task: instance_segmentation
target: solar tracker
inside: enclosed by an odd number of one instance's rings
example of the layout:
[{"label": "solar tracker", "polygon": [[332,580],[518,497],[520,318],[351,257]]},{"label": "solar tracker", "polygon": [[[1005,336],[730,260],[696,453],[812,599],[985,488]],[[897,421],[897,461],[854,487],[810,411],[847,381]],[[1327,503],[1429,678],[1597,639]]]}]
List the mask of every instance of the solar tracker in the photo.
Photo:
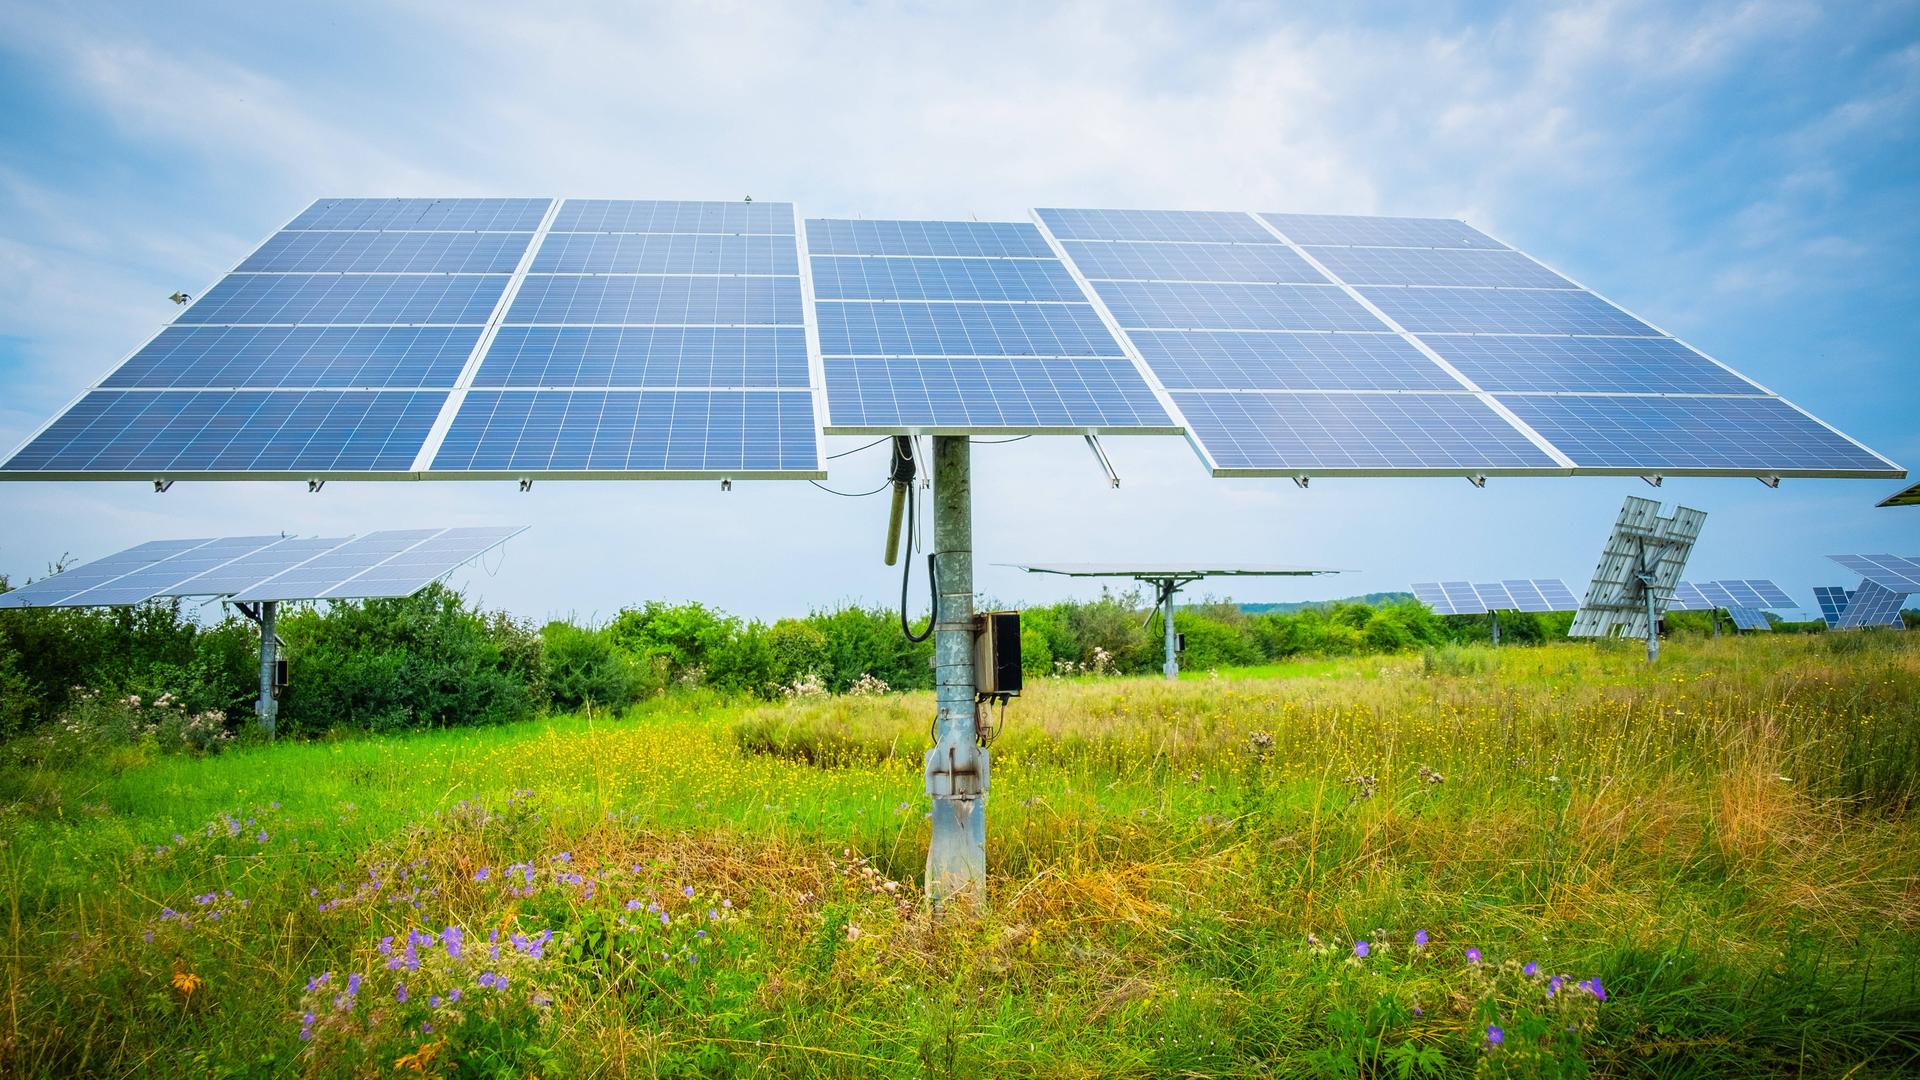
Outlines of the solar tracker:
[{"label": "solar tracker", "polygon": [[1662,516],[1660,502],[1634,497],[1626,498],[1583,601],[1569,631],[1570,636],[1605,637],[1646,637],[1651,660],[1657,653],[1657,638],[1653,622],[1675,594],[1686,561],[1706,519],[1706,513],[1679,505],[1670,516]]},{"label": "solar tracker", "polygon": [[1920,559],[1884,554],[1858,554],[1854,555],[1829,555],[1830,559],[1887,589],[1904,595],[1920,591]]},{"label": "solar tracker", "polygon": [[1772,624],[1763,611],[1758,608],[1736,607],[1727,608],[1729,617],[1737,628],[1748,631],[1772,631]]},{"label": "solar tracker", "polygon": [[1900,611],[1908,592],[1891,588],[1869,577],[1854,593],[1846,609],[1840,617],[1837,628],[1844,629],[1878,626],[1903,626]]},{"label": "solar tracker", "polygon": [[1840,586],[1814,587],[1816,602],[1824,620],[1830,629],[1837,626],[1855,592]]},{"label": "solar tracker", "polygon": [[529,264],[509,290],[504,313],[485,339],[420,454],[419,467],[427,477],[782,478],[822,476],[809,331],[792,204],[566,199],[537,237]]},{"label": "solar tracker", "polygon": [[[1437,219],[1043,208],[1034,212],[1120,328],[1122,341],[1172,395],[1201,457],[1215,475],[1611,473],[1642,475],[1895,475],[1899,468],[1730,370],[1538,262],[1459,221]],[[1380,426],[1368,435],[1351,431],[1360,410]],[[1417,394],[1443,399],[1405,403]]]},{"label": "solar tracker", "polygon": [[1882,507],[1888,507],[1920,505],[1920,484],[1915,484],[1891,495],[1876,505]]},{"label": "solar tracker", "polygon": [[1667,606],[1672,610],[1709,610],[1742,607],[1764,610],[1796,608],[1796,603],[1772,581],[1763,579],[1730,579],[1696,583],[1682,581],[1676,586],[1673,598]]},{"label": "solar tracker", "polygon": [[1492,583],[1447,582],[1414,583],[1411,587],[1417,598],[1438,613],[1450,615],[1479,614],[1501,610],[1531,612],[1572,611],[1579,604],[1561,579],[1509,579]]},{"label": "solar tracker", "polygon": [[1179,426],[1039,231],[1030,224],[959,222],[880,222],[816,219],[806,222],[811,288],[818,326],[831,433],[1178,433]]},{"label": "solar tracker", "polygon": [[208,538],[150,542],[0,594],[0,608],[36,607],[129,606],[159,597],[223,597],[237,601],[406,596],[522,531],[524,526],[408,530],[373,534],[357,539],[266,536]]}]

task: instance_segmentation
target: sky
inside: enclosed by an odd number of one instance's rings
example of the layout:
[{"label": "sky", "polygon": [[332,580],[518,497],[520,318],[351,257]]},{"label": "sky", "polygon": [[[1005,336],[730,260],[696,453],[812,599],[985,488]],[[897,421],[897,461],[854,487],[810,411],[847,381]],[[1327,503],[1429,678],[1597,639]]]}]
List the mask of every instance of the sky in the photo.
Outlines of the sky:
[{"label": "sky", "polygon": [[[1460,217],[1580,280],[1907,467],[1920,459],[1920,0],[1463,4],[1255,3],[541,5],[473,0],[285,5],[5,3],[0,18],[0,454],[12,448],[172,318],[171,292],[199,293],[314,198],[349,195],[533,195],[795,201],[806,216],[1025,219],[1031,206],[1238,209]],[[1195,590],[1252,602],[1314,599],[1404,588],[1415,580],[1563,577],[1580,593],[1624,495],[1647,495],[1709,512],[1688,578],[1773,577],[1812,609],[1811,586],[1854,582],[1822,555],[1860,550],[1920,554],[1920,509],[1875,509],[1895,482],[1669,478],[1657,492],[1635,478],[1419,479],[1215,480],[1179,437],[1103,439],[1123,484],[1113,490],[1078,437],[974,447],[974,545],[982,598],[1014,605],[1098,592],[1099,585],[1026,575],[994,564],[1022,561],[1278,562],[1346,568],[1341,577],[1212,582]],[[793,482],[541,482],[524,495],[511,483],[205,483],[8,483],[0,486],[0,572],[18,581],[155,538],[471,524],[532,525],[500,552],[450,579],[484,603],[526,617],[600,620],[647,599],[696,600],[764,620],[852,601],[897,604],[899,572],[881,564],[886,498],[842,498]],[[880,447],[833,459],[828,487],[859,493],[881,485],[888,460]],[[871,441],[835,437],[830,454]]]}]

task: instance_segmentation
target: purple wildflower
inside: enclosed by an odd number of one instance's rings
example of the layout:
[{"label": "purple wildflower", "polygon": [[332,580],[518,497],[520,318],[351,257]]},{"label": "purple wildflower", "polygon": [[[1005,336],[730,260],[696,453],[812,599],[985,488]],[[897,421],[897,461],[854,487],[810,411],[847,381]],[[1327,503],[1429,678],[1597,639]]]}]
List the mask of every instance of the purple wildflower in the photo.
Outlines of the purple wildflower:
[{"label": "purple wildflower", "polygon": [[685,885],[682,891],[684,896],[690,899],[695,896],[695,891],[692,885]]},{"label": "purple wildflower", "polygon": [[1529,977],[1537,975],[1539,971],[1539,966],[1537,962],[1530,962],[1523,966],[1523,974]]},{"label": "purple wildflower", "polygon": [[313,991],[327,984],[330,979],[331,972],[327,971],[316,977],[310,978],[307,988],[308,991]]},{"label": "purple wildflower", "polygon": [[463,932],[456,926],[447,926],[440,936],[449,957],[456,959],[461,958],[463,950]]},{"label": "purple wildflower", "polygon": [[1503,1029],[1495,1025],[1489,1025],[1486,1032],[1486,1038],[1488,1043],[1495,1046],[1502,1045],[1504,1041],[1504,1034]]},{"label": "purple wildflower", "polygon": [[1366,958],[1370,952],[1370,946],[1368,942],[1364,940],[1357,940],[1353,948],[1353,952],[1356,958]]},{"label": "purple wildflower", "polygon": [[1470,964],[1479,965],[1482,961],[1482,954],[1476,947],[1469,947],[1466,951],[1466,959]]},{"label": "purple wildflower", "polygon": [[1414,936],[1415,946],[1424,948],[1427,944],[1429,939],[1427,931],[1423,929],[1418,929]]},{"label": "purple wildflower", "polygon": [[1556,996],[1562,986],[1565,978],[1561,976],[1555,976],[1550,979],[1547,991],[1549,997]]},{"label": "purple wildflower", "polygon": [[449,991],[448,1000],[451,1002],[459,1002],[462,998],[463,994],[462,990],[456,987]]},{"label": "purple wildflower", "polygon": [[625,909],[630,912],[639,910],[642,906],[641,901],[636,898],[627,901],[625,905]]},{"label": "purple wildflower", "polygon": [[396,984],[395,996],[398,1003],[407,1003],[409,996],[407,989],[404,983]]},{"label": "purple wildflower", "polygon": [[362,975],[357,972],[350,974],[347,981],[347,994],[350,998],[356,996],[360,988],[362,981]]},{"label": "purple wildflower", "polygon": [[482,867],[473,874],[473,881],[483,883],[489,880],[491,872],[490,868]]},{"label": "purple wildflower", "polygon": [[439,995],[430,995],[429,1004],[431,1008],[437,1009],[441,1006],[442,1000]]},{"label": "purple wildflower", "polygon": [[257,842],[264,844],[268,842],[269,837],[267,831],[261,830],[256,837]]},{"label": "purple wildflower", "polygon": [[1607,994],[1601,983],[1601,979],[1596,976],[1586,982],[1579,984],[1584,988],[1589,990],[1595,996],[1598,1001],[1603,1002],[1607,1000]]},{"label": "purple wildflower", "polygon": [[391,955],[393,948],[393,935],[387,935],[381,939],[378,945],[378,951],[383,955]]}]

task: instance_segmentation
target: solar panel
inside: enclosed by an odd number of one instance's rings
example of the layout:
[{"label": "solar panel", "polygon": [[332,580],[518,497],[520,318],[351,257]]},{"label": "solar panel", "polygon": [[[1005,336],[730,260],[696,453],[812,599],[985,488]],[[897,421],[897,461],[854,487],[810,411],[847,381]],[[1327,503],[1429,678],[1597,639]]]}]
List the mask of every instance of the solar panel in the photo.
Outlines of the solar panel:
[{"label": "solar panel", "polygon": [[[1044,209],[1035,212],[1122,330],[1123,339],[1185,412],[1196,448],[1215,475],[1616,473],[1642,475],[1891,475],[1897,467],[1768,392],[1540,263],[1455,220],[1284,214]],[[1330,454],[1293,424],[1301,410],[1330,414],[1333,429],[1353,416],[1352,404],[1226,400],[1233,391],[1365,392],[1389,400],[1368,410],[1388,420],[1383,434],[1361,440],[1365,450],[1404,434],[1412,444],[1389,453]],[[1446,407],[1395,407],[1393,399],[1440,392],[1458,399]],[[1476,437],[1488,439],[1480,454],[1461,454],[1455,440],[1467,415]]]},{"label": "solar panel", "polygon": [[810,269],[832,433],[945,432],[1177,432],[1179,428],[1070,274],[1033,226],[963,222],[807,221]]},{"label": "solar panel", "polygon": [[510,294],[506,310],[422,453],[428,476],[793,477],[822,475],[796,221],[791,204],[567,199],[560,203]]},{"label": "solar panel", "polygon": [[273,544],[281,538],[276,536],[220,537],[70,596],[62,602],[63,606],[121,606],[138,604],[157,596],[170,594],[180,583],[222,567]]},{"label": "solar panel", "polygon": [[149,542],[0,595],[0,608],[71,606],[130,606],[158,597],[218,596],[238,601],[364,598],[406,596],[524,530],[525,526],[487,527],[387,531],[360,538],[232,537]]},{"label": "solar panel", "polygon": [[1830,629],[1837,626],[1853,595],[1853,591],[1839,586],[1814,587],[1816,602],[1824,620]]},{"label": "solar panel", "polygon": [[1902,594],[1920,592],[1920,559],[1884,554],[1830,555],[1830,559],[1887,589]]},{"label": "solar panel", "polygon": [[1564,583],[1558,579],[1507,579],[1496,583],[1440,582],[1414,583],[1411,587],[1416,597],[1440,615],[1482,614],[1491,611],[1549,612],[1574,610],[1578,605]]},{"label": "solar panel", "polygon": [[1517,469],[1552,470],[1556,461],[1471,394],[1251,393],[1176,392],[1172,397],[1216,465],[1216,474],[1257,473],[1275,470],[1311,473],[1469,473]]},{"label": "solar panel", "polygon": [[209,538],[152,541],[41,579],[0,594],[0,609],[13,608],[59,606],[69,598],[93,588],[107,584],[181,553],[211,543]]},{"label": "solar panel", "polygon": [[393,530],[373,533],[350,541],[234,593],[230,599],[240,602],[406,596],[523,530],[524,526],[473,528]]},{"label": "solar panel", "polygon": [[1623,505],[1583,601],[1569,631],[1570,636],[1611,637],[1648,637],[1653,628],[1649,624],[1649,596],[1655,618],[1678,592],[1680,574],[1706,519],[1706,513],[1678,505],[1671,516],[1662,516],[1660,502],[1629,496]]},{"label": "solar panel", "polygon": [[1900,609],[1908,593],[1887,586],[1869,577],[1854,593],[1847,607],[1840,617],[1837,628],[1845,629],[1878,626],[1903,626]]},{"label": "solar panel", "polygon": [[1889,496],[1876,505],[1882,507],[1888,507],[1920,505],[1920,484],[1915,484]]},{"label": "solar panel", "polygon": [[1729,617],[1736,627],[1742,630],[1753,631],[1772,631],[1772,624],[1763,611],[1755,608],[1741,607],[1728,607]]},{"label": "solar panel", "polygon": [[175,320],[0,465],[0,473],[51,478],[298,478],[406,476],[495,316],[551,199],[337,199],[317,201],[177,315]]}]

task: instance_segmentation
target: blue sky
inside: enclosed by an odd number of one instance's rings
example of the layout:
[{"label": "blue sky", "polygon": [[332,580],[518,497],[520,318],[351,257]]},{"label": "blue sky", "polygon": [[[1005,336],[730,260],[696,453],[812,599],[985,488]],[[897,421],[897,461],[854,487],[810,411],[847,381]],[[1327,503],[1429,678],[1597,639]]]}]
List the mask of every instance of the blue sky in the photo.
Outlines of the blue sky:
[{"label": "blue sky", "polygon": [[[1458,216],[1547,261],[1911,468],[1920,456],[1920,3],[1715,3],[1385,4],[721,4],[651,8],[460,2],[334,4],[289,18],[279,5],[0,5],[0,452],[9,448],[172,317],[172,291],[197,293],[314,197],[353,194],[505,194],[793,200],[809,215],[1022,219],[1033,205],[1217,208]],[[502,556],[454,580],[518,614],[600,617],[645,598],[699,599],[760,618],[897,595],[898,578],[879,563],[885,502],[834,498],[807,484],[543,483],[524,496],[508,484],[226,484],[181,484],[162,497],[132,484],[11,484],[0,488],[0,573],[34,577],[63,552],[86,560],[152,537],[480,523],[533,524]],[[981,592],[1004,601],[1041,601],[1088,588],[991,567],[1003,561],[1204,560],[1338,564],[1350,577],[1233,586],[1236,599],[1277,601],[1389,589],[1432,578],[1564,577],[1580,591],[1623,495],[1653,493],[1636,479],[1326,480],[1303,492],[1286,481],[1209,480],[1182,439],[1107,439],[1124,486],[1109,490],[1079,439],[1040,439],[976,449],[976,546]],[[1875,510],[1891,482],[1670,479],[1656,495],[1710,512],[1690,577],[1774,577],[1811,605],[1811,585],[1852,581],[1820,555],[1862,549],[1920,553],[1920,510]],[[883,478],[884,452],[836,460],[831,484],[865,491]]]}]

